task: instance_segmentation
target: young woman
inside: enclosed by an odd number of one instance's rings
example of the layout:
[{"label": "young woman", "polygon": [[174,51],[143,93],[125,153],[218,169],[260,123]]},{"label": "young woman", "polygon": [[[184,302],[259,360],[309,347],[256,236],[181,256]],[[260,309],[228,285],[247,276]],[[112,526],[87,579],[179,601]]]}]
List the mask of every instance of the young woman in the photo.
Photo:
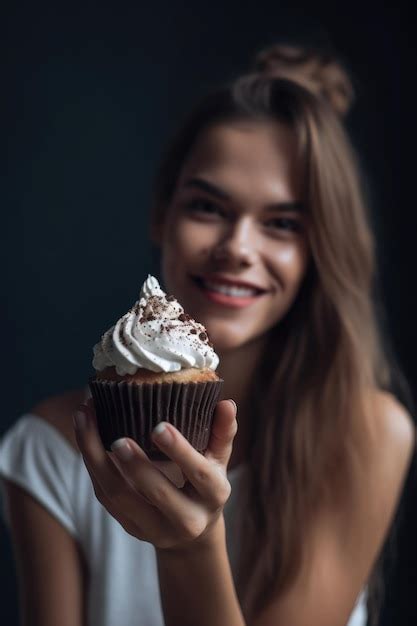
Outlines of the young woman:
[{"label": "young woman", "polygon": [[[225,399],[218,405],[207,455],[199,455],[171,425],[154,432],[155,442],[181,470],[187,482],[180,489],[130,440],[118,441],[112,453],[105,452],[97,434],[93,410],[83,390],[45,401],[20,420],[2,441],[1,460],[21,590],[23,623],[38,626],[124,625],[283,626],[357,626],[366,624],[365,598],[372,587],[372,571],[392,522],[412,452],[414,427],[405,408],[394,398],[389,364],[382,348],[371,297],[375,267],[372,232],[368,226],[354,156],[340,121],[352,95],[349,80],[339,65],[319,54],[275,46],[259,56],[257,70],[208,95],[192,114],[169,148],[158,175],[152,218],[152,237],[160,249],[164,283],[190,314],[205,325],[220,357]],[[70,420],[77,408],[75,439]]]}]

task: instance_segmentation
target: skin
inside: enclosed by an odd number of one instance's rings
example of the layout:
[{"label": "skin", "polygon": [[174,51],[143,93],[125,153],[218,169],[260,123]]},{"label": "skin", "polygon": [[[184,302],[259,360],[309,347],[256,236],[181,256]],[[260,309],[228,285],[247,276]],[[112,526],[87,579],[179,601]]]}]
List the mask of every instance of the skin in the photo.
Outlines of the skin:
[{"label": "skin", "polygon": [[[289,210],[289,206],[299,202],[301,194],[301,179],[294,138],[291,130],[287,126],[249,123],[239,125],[214,127],[203,134],[184,165],[171,203],[157,240],[161,247],[163,275],[168,289],[176,295],[193,317],[205,325],[220,356],[253,343],[261,343],[265,333],[277,323],[289,309],[297,294],[305,273],[309,256],[306,232],[306,217],[302,212]],[[205,276],[214,274],[235,280],[247,281],[266,290],[265,294],[251,305],[240,309],[228,308],[208,299],[194,281],[192,276]],[[213,192],[191,183],[197,180],[213,186]],[[215,190],[228,195],[227,199],[220,198]]]},{"label": "skin", "polygon": [[[239,430],[234,403],[224,400],[217,405],[209,447],[205,457],[195,451],[175,428],[167,424],[163,432],[154,433],[155,443],[179,466],[188,483],[179,490],[146,456],[133,440],[118,440],[112,453],[106,453],[98,436],[93,406],[83,403],[76,416],[76,440],[100,502],[130,534],[155,545],[166,625],[187,624],[242,626],[246,624],[236,595],[226,548],[223,508],[231,491],[226,472],[229,465],[244,461],[246,408],[250,403],[245,390],[268,339],[268,331],[280,321],[295,300],[309,263],[308,224],[302,211],[288,211],[288,203],[298,202],[301,196],[300,179],[292,134],[282,125],[253,124],[218,126],[202,134],[183,168],[173,198],[157,236],[162,251],[164,276],[167,288],[175,294],[190,313],[205,324],[221,358],[220,374],[226,378],[226,396],[235,398],[239,406]],[[357,596],[365,582],[391,523],[412,452],[414,432],[408,414],[392,397],[375,391],[370,398],[373,422],[367,425],[373,436],[366,440],[363,473],[353,488],[319,510],[306,535],[309,556],[291,587],[264,606],[250,626],[341,626],[346,623]],[[43,509],[29,546],[25,539],[37,509],[30,497],[9,485],[9,503],[14,521],[14,541],[22,571],[21,579],[31,624],[53,624],[60,605],[51,608],[44,594],[39,602],[27,566],[27,553],[42,554],[44,533],[48,530],[62,558],[58,568],[51,563],[50,593],[58,598],[70,592],[71,602],[66,611],[68,625],[82,624],[82,579],[77,567],[77,544]],[[264,286],[266,292],[246,307],[232,308],[209,299],[193,281],[192,276],[214,273]],[[213,193],[186,186],[190,178],[208,181],[228,194],[228,200],[216,198],[217,210],[202,209],[201,200],[214,202]],[[38,411],[64,432],[64,425],[52,417],[58,410],[67,415],[72,402],[59,406],[59,399],[52,408],[49,402]],[[73,579],[68,592],[62,571]],[[281,207],[272,214],[265,208],[272,203]],[[298,228],[291,228],[288,218],[297,220]]]},{"label": "skin", "polygon": [[[218,374],[224,379],[223,398],[233,397],[239,406],[239,433],[234,446],[229,468],[244,461],[250,406],[247,393],[256,363],[261,358],[268,338],[267,333],[286,313],[295,299],[307,269],[309,258],[307,217],[301,205],[302,181],[293,132],[283,124],[263,124],[246,122],[232,125],[219,125],[204,132],[184,164],[170,205],[166,211],[166,217],[155,238],[162,251],[162,269],[167,289],[175,295],[193,317],[205,325],[220,359]],[[210,300],[192,278],[212,275],[248,282],[267,291],[252,304],[241,309],[231,308]],[[211,189],[196,183],[208,183]]]}]

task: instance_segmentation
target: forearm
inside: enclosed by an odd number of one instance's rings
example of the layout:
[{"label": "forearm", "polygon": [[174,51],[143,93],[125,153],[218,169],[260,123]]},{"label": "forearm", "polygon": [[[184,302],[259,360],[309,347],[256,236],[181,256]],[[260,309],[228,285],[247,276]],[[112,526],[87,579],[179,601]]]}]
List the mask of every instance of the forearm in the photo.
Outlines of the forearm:
[{"label": "forearm", "polygon": [[218,626],[223,623],[229,626],[246,626],[237,597],[226,548],[224,521],[222,516],[217,524],[210,541],[189,549],[172,551],[157,550],[157,559],[161,597],[166,626]]}]

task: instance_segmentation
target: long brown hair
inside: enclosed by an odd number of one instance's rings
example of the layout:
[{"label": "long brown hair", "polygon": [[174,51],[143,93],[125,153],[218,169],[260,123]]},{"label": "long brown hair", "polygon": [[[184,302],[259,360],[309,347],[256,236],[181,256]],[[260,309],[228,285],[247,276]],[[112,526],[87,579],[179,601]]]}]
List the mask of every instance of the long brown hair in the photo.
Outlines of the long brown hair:
[{"label": "long brown hair", "polygon": [[286,588],[298,573],[306,553],[303,537],[318,505],[335,492],[335,481],[347,488],[360,454],[357,435],[366,429],[366,414],[370,390],[390,387],[390,371],[383,350],[371,296],[375,269],[374,243],[363,200],[356,158],[341,121],[353,97],[352,85],[345,71],[334,59],[319,52],[284,46],[275,46],[259,54],[254,71],[207,95],[196,107],[170,145],[161,165],[156,181],[152,220],[155,225],[161,220],[171,198],[182,166],[200,133],[209,126],[241,119],[284,122],[294,130],[304,168],[304,198],[309,220],[308,228],[312,261],[300,292],[290,311],[271,332],[271,341],[253,385],[253,392],[257,399],[257,414],[254,418],[249,457],[248,511],[242,531],[244,536],[238,591],[245,615],[250,618],[276,593]]}]

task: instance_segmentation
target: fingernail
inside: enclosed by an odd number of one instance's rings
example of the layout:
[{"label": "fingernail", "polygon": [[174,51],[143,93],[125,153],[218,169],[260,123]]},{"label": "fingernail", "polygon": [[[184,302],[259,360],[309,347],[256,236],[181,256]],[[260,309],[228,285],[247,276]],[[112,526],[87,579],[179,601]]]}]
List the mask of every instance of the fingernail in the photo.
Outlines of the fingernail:
[{"label": "fingernail", "polygon": [[160,422],[154,429],[152,434],[155,439],[160,443],[164,444],[168,444],[172,441],[172,436],[169,430],[166,426],[166,422]]},{"label": "fingernail", "polygon": [[87,415],[83,412],[81,410],[77,410],[74,415],[73,418],[74,427],[78,430],[82,431],[86,429],[87,425]]},{"label": "fingernail", "polygon": [[111,449],[116,455],[120,460],[125,461],[130,460],[133,455],[133,450],[131,449],[129,444],[125,438],[120,438],[112,443]]},{"label": "fingernail", "polygon": [[228,399],[229,402],[233,405],[235,410],[235,414],[237,414],[237,406],[236,402],[232,399]]}]

